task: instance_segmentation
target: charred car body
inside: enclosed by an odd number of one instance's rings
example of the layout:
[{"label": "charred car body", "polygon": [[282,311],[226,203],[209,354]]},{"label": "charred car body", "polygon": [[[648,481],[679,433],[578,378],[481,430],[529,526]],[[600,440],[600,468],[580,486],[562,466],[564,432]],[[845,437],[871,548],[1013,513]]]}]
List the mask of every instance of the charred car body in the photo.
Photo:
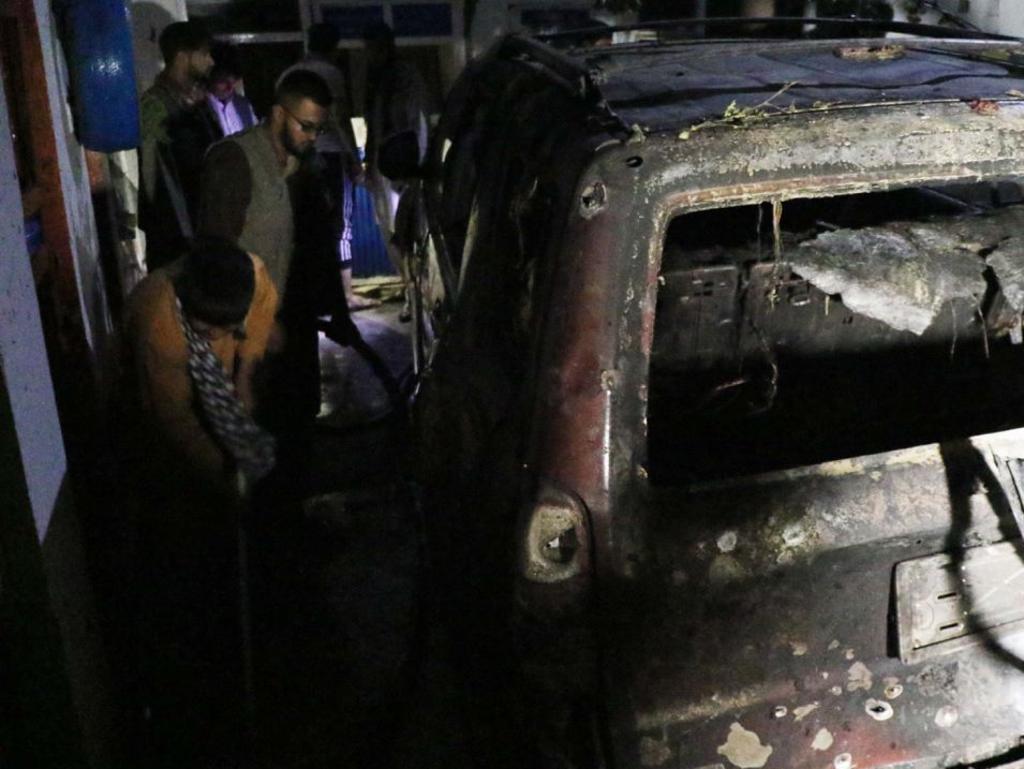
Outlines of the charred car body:
[{"label": "charred car body", "polygon": [[417,412],[426,450],[420,461],[436,551],[444,554],[443,589],[475,602],[463,630],[492,641],[491,674],[477,671],[489,693],[516,671],[518,685],[493,708],[544,755],[524,760],[511,743],[490,742],[488,764],[513,754],[520,765],[647,767],[914,768],[1017,765],[1024,728],[1024,563],[1020,542],[1024,447],[1024,195],[1024,48],[1008,41],[911,38],[636,45],[557,52],[540,43],[510,38],[465,73],[441,120],[426,191],[435,266],[448,295],[430,306],[442,329],[422,381]]}]

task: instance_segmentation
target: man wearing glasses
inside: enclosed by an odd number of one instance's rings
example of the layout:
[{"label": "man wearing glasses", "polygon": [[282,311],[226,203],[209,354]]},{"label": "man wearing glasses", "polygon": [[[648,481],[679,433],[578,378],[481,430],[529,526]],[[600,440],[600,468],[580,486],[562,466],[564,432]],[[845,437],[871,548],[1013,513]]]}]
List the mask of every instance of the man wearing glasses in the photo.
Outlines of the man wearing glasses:
[{"label": "man wearing glasses", "polygon": [[294,73],[282,80],[276,91],[274,104],[266,121],[246,131],[231,136],[211,147],[205,159],[201,181],[200,232],[205,235],[227,239],[246,251],[261,256],[279,292],[283,295],[293,257],[295,224],[291,199],[298,183],[305,181],[303,162],[311,154],[317,138],[326,125],[332,97],[324,81],[312,73],[303,71]]},{"label": "man wearing glasses", "polygon": [[345,75],[337,63],[337,47],[341,37],[338,27],[327,23],[318,23],[310,26],[307,32],[308,53],[304,58],[284,71],[280,77],[279,82],[293,72],[303,70],[312,72],[322,77],[331,91],[332,101],[328,130],[316,141],[316,150],[322,164],[325,181],[334,198],[335,230],[338,263],[347,300],[351,309],[362,309],[375,304],[354,294],[352,287],[352,219],[354,207],[354,184],[361,183],[363,174],[351,122],[352,109]]},{"label": "man wearing glasses", "polygon": [[328,125],[331,94],[324,80],[310,71],[294,71],[283,78],[276,89],[275,101],[265,122],[213,145],[205,158],[202,177],[199,234],[222,238],[261,258],[282,299],[278,318],[283,334],[277,354],[270,361],[266,395],[263,400],[268,407],[259,419],[278,436],[280,474],[301,476],[311,427],[320,405],[318,336],[316,326],[318,316],[331,315],[335,331],[345,339],[352,328],[337,267],[337,248],[332,229],[331,198],[315,165],[315,142]]}]

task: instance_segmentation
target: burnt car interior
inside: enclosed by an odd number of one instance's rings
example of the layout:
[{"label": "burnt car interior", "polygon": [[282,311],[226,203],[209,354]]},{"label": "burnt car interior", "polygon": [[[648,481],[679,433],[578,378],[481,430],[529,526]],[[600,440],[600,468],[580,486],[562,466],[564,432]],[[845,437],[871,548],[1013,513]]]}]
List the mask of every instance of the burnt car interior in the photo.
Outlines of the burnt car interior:
[{"label": "burnt car interior", "polygon": [[648,463],[652,483],[676,484],[786,468],[1000,430],[1024,424],[1024,351],[1019,320],[1024,301],[1024,193],[1016,180],[989,183],[905,189],[816,199],[799,199],[682,214],[671,221],[664,246],[650,368]]}]

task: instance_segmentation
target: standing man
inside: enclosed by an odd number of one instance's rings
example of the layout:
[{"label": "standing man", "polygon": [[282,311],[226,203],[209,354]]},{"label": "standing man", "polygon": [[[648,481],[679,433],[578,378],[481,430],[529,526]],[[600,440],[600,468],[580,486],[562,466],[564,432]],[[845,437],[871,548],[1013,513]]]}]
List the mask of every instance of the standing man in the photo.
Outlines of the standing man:
[{"label": "standing man", "polygon": [[[200,233],[222,237],[262,259],[283,300],[277,314],[281,337],[265,371],[263,406],[256,418],[277,437],[278,466],[254,500],[257,509],[249,529],[253,550],[254,574],[269,577],[293,570],[302,532],[301,502],[307,495],[315,420],[320,408],[320,386],[318,316],[330,314],[334,333],[350,340],[359,336],[349,317],[337,265],[337,247],[330,215],[330,199],[313,164],[315,139],[325,131],[332,96],[322,78],[309,71],[296,71],[283,78],[276,89],[274,104],[264,122],[244,132],[230,136],[211,147],[204,162],[199,225]],[[254,591],[255,629],[289,621],[287,601],[274,597],[279,585],[275,578],[257,582]]]},{"label": "standing man", "polygon": [[205,28],[195,21],[170,23],[161,33],[159,42],[165,66],[152,87],[143,93],[140,102],[141,127],[139,216],[141,229],[145,230],[147,243],[146,255],[147,269],[152,270],[165,265],[182,255],[191,236],[198,202],[199,176],[204,153],[218,133],[205,108],[205,91],[201,84],[214,64],[210,51],[211,39]]},{"label": "standing man", "polygon": [[331,225],[330,201],[313,163],[315,141],[326,129],[332,96],[323,80],[311,71],[294,71],[281,80],[268,118],[258,126],[227,138],[210,148],[203,166],[200,233],[223,238],[262,258],[282,300],[279,318],[284,335],[284,346],[270,366],[268,404],[262,420],[282,439],[282,465],[294,461],[298,472],[302,469],[312,424],[320,406],[317,318],[330,313],[337,333],[350,339],[352,328],[337,268],[336,248]]},{"label": "standing man", "polygon": [[373,197],[376,218],[390,258],[402,277],[406,295],[406,306],[401,317],[404,321],[409,319],[409,277],[404,263],[392,242],[395,234],[395,219],[402,188],[401,184],[388,180],[380,171],[380,151],[389,138],[409,131],[416,137],[419,163],[425,157],[428,138],[425,86],[416,68],[410,64],[398,60],[394,32],[385,22],[370,25],[363,34],[367,57],[367,133],[366,162],[368,182]]},{"label": "standing man", "polygon": [[309,28],[307,39],[308,55],[282,73],[281,79],[296,71],[308,71],[319,75],[330,89],[332,101],[329,126],[316,142],[316,150],[322,162],[325,180],[334,199],[335,226],[341,277],[347,301],[351,310],[373,305],[354,295],[352,288],[352,216],[354,205],[354,184],[362,181],[362,170],[358,157],[351,121],[352,114],[351,103],[343,72],[334,62],[340,35],[336,27],[326,23],[316,23]]},{"label": "standing man", "polygon": [[229,136],[252,127],[258,122],[251,104],[247,98],[238,91],[242,78],[237,51],[233,46],[221,45],[212,53],[215,63],[209,74],[206,98],[207,106],[219,131],[218,138]]}]

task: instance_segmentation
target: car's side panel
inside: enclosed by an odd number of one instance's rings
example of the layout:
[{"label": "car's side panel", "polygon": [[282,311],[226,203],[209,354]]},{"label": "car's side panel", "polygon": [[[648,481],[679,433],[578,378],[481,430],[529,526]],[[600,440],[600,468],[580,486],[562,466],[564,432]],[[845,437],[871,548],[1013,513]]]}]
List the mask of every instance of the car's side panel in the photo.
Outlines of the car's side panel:
[{"label": "car's side panel", "polygon": [[[922,447],[737,480],[656,492],[651,498],[654,578],[608,615],[616,617],[607,673],[616,683],[619,766],[662,765],[696,767],[737,761],[744,740],[766,759],[762,766],[798,769],[829,765],[847,753],[858,767],[955,767],[1017,748],[1024,719],[1023,615],[985,613],[997,593],[1007,590],[1010,608],[1015,587],[1003,573],[994,583],[986,575],[985,562],[1015,557],[1013,546],[991,544],[1018,535],[1011,512],[1022,507],[1012,476],[1024,448],[1024,433],[1018,430],[994,436]],[[901,659],[899,647],[944,604],[955,605],[945,636],[935,636],[910,660]],[[894,579],[897,563],[918,565],[918,583]],[[896,605],[914,604],[916,619],[897,622]],[[920,559],[938,551],[951,553],[948,563]]]}]

